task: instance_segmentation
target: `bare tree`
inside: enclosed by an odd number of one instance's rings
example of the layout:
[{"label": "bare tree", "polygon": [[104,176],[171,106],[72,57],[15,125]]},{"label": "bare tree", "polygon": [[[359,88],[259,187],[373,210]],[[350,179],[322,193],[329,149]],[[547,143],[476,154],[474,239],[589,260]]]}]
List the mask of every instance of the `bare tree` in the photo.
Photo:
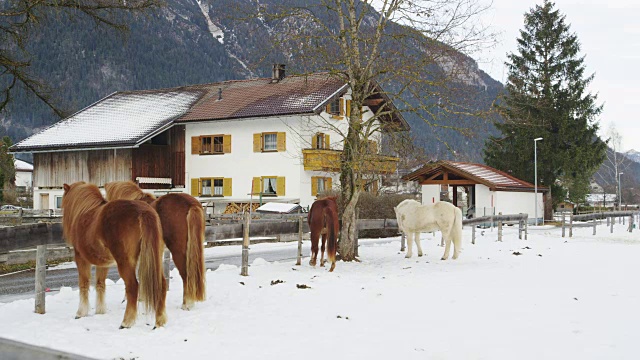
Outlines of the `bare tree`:
[{"label": "bare tree", "polygon": [[129,29],[124,17],[126,13],[138,14],[162,6],[163,0],[22,0],[18,1],[0,1],[0,49],[0,112],[12,100],[11,94],[19,85],[33,94],[53,110],[58,116],[63,117],[65,113],[58,101],[54,98],[52,88],[32,75],[29,70],[32,60],[30,54],[26,51],[26,47],[33,35],[39,31],[38,25],[46,20],[63,14],[72,19],[76,17],[87,17],[93,20],[97,26],[105,26],[124,33]]},{"label": "bare tree", "polygon": [[606,194],[607,189],[615,189],[616,201],[620,207],[620,199],[621,195],[620,182],[621,175],[632,163],[626,155],[627,152],[622,152],[622,136],[618,131],[614,123],[611,123],[607,129],[606,136],[608,136],[608,142],[609,148],[606,153],[606,158],[598,171],[595,175],[596,181],[603,185],[603,192]]},{"label": "bare tree", "polygon": [[[312,1],[284,0],[275,4],[251,1],[246,15],[264,23],[271,31],[272,38],[263,54],[263,59],[282,61],[282,59],[268,59],[274,47],[299,69],[303,72],[325,71],[344,80],[351,90],[351,110],[348,116],[348,127],[343,134],[342,149],[340,161],[340,178],[343,206],[339,253],[344,261],[355,260],[353,245],[356,233],[355,209],[362,190],[363,164],[371,154],[368,146],[370,138],[381,131],[391,132],[395,117],[401,112],[411,112],[434,127],[453,128],[471,135],[470,129],[443,124],[440,120],[443,112],[456,115],[469,114],[478,115],[478,111],[471,105],[474,95],[469,89],[475,87],[482,91],[472,70],[476,63],[467,55],[495,39],[487,34],[487,29],[478,25],[477,16],[488,8],[476,0],[323,0]],[[364,106],[372,110],[371,114],[363,114]],[[454,100],[464,99],[470,102]]]}]

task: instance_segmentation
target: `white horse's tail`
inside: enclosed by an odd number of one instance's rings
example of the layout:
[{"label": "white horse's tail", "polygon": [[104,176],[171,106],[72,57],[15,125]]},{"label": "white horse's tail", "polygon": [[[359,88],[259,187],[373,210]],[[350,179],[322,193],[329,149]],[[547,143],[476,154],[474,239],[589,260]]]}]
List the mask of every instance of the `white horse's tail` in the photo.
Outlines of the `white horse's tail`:
[{"label": "white horse's tail", "polygon": [[456,258],[461,248],[462,230],[462,211],[456,206],[454,210],[455,214],[455,219],[451,231],[451,235],[454,247],[454,258]]}]

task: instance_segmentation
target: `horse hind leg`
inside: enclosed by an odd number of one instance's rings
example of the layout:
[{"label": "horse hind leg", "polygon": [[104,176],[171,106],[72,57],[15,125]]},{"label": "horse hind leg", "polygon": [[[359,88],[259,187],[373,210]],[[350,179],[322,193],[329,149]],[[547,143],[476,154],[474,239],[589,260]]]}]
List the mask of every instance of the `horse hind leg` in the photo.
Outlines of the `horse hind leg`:
[{"label": "horse hind leg", "polygon": [[423,255],[423,251],[421,245],[420,237],[420,233],[418,232],[414,234],[414,237],[415,241],[418,251],[418,257],[422,257]]},{"label": "horse hind leg", "polygon": [[[442,234],[442,238],[445,243],[445,249],[444,254],[441,260],[447,260],[449,257],[450,250],[451,244],[451,235],[450,233],[445,236],[445,235],[444,231]],[[455,250],[454,253],[454,259],[458,257]]]},{"label": "horse hind leg", "polygon": [[320,266],[323,268],[326,262],[325,257],[326,242],[328,236],[326,232],[322,232],[322,238],[321,251],[321,255]]},{"label": "horse hind leg", "polygon": [[407,247],[407,254],[406,252],[405,258],[411,258],[412,256],[412,249],[413,243],[412,245],[414,233],[412,232],[408,232],[406,233]]},{"label": "horse hind leg", "polygon": [[82,258],[77,252],[75,258],[77,268],[78,272],[79,282],[79,297],[80,297],[78,309],[75,318],[78,319],[84,317],[88,314],[89,306],[88,292],[89,292],[91,273],[91,264],[87,261]]},{"label": "horse hind leg", "polygon": [[137,316],[138,284],[137,278],[136,277],[135,266],[130,266],[129,264],[123,265],[118,264],[118,270],[125,283],[125,288],[127,303],[124,317],[120,327],[120,329],[132,327],[135,323]]},{"label": "horse hind leg", "polygon": [[96,267],[96,314],[105,314],[107,311],[105,300],[105,294],[106,288],[105,281],[108,273],[109,267]]},{"label": "horse hind leg", "polygon": [[309,262],[310,266],[314,266],[316,265],[318,250],[318,244],[320,235],[319,232],[311,232],[311,258]]}]

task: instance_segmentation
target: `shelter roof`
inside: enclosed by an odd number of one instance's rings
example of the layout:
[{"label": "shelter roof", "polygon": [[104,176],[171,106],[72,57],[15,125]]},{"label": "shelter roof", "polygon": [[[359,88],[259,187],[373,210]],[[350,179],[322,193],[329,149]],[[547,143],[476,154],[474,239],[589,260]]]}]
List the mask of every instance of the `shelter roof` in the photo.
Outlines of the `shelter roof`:
[{"label": "shelter roof", "polygon": [[[446,184],[482,184],[495,191],[534,191],[535,187],[533,184],[519,179],[504,172],[482,164],[448,161],[438,161],[434,162],[430,162],[408,174],[402,178],[409,181],[417,181],[423,184],[433,183]],[[548,191],[548,188],[544,186],[538,186],[538,190],[542,192]]]}]

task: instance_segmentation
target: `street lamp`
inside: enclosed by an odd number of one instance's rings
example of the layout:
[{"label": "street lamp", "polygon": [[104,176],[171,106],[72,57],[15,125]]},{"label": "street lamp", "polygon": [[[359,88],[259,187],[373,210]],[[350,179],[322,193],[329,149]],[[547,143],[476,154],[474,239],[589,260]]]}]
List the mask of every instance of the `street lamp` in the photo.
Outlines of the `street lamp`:
[{"label": "street lamp", "polygon": [[537,141],[544,140],[542,139],[544,138],[540,137],[534,139],[534,207],[535,225],[538,225],[537,198]]},{"label": "street lamp", "polygon": [[622,202],[621,191],[621,181],[620,179],[622,174],[624,174],[623,172],[619,172],[618,177],[618,193],[619,211],[621,211]]}]

